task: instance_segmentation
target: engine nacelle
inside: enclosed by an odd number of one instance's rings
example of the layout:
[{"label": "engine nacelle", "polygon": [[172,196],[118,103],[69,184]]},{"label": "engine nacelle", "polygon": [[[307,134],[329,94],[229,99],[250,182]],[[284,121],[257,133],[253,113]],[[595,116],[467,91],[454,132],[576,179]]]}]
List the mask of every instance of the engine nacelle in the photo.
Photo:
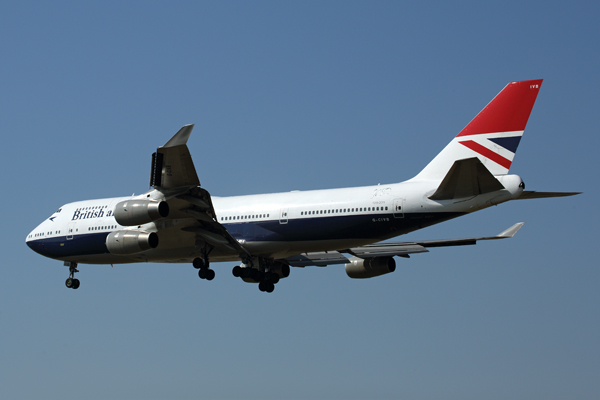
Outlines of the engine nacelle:
[{"label": "engine nacelle", "polygon": [[348,276],[351,278],[359,279],[375,277],[395,271],[396,267],[395,261],[393,257],[376,257],[363,259],[357,257],[353,257],[349,259],[351,262],[345,265],[345,270]]},{"label": "engine nacelle", "polygon": [[280,279],[287,278],[290,274],[290,266],[286,264],[277,262],[279,263],[274,263],[274,265],[270,268],[271,272],[272,272],[278,275]]},{"label": "engine nacelle", "polygon": [[106,245],[108,250],[111,254],[122,255],[128,255],[137,253],[155,248],[158,246],[158,235],[153,232],[150,233],[141,231],[121,230],[109,234],[106,239]]},{"label": "engine nacelle", "polygon": [[143,200],[127,200],[119,203],[115,206],[114,215],[116,222],[123,226],[132,226],[145,224],[168,216],[169,212],[169,206],[165,201]]}]

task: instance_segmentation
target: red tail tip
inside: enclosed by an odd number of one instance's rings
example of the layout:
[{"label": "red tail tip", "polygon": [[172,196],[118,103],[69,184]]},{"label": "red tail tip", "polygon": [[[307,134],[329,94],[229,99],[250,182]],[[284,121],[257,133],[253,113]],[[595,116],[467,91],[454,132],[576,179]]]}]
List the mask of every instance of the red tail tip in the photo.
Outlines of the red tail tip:
[{"label": "red tail tip", "polygon": [[521,81],[509,83],[475,118],[460,132],[458,136],[464,136],[499,132],[520,131],[524,130],[543,80],[539,79],[537,80]]}]

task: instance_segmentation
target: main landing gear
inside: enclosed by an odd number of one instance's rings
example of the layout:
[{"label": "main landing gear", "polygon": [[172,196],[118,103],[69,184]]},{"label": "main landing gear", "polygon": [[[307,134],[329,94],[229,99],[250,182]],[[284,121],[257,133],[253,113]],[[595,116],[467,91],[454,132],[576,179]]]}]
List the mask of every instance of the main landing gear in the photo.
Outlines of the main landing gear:
[{"label": "main landing gear", "polygon": [[194,268],[198,269],[198,275],[201,279],[205,279],[209,281],[213,280],[215,276],[215,271],[209,268],[209,261],[207,257],[203,259],[201,258],[194,258],[193,263]]},{"label": "main landing gear", "polygon": [[74,273],[79,272],[76,267],[77,267],[77,263],[71,262],[65,262],[65,266],[69,267],[70,274],[65,283],[66,287],[69,288],[75,289],[79,288],[80,284],[80,282],[78,279],[74,278]]},{"label": "main landing gear", "polygon": [[250,267],[243,264],[245,266],[235,266],[232,271],[233,276],[240,278],[246,282],[251,283],[258,283],[258,287],[260,291],[270,293],[274,291],[275,285],[280,281],[281,277],[287,277],[289,274],[289,266],[279,266],[269,265],[270,270],[266,270],[265,266],[261,267],[262,271],[256,268]]}]

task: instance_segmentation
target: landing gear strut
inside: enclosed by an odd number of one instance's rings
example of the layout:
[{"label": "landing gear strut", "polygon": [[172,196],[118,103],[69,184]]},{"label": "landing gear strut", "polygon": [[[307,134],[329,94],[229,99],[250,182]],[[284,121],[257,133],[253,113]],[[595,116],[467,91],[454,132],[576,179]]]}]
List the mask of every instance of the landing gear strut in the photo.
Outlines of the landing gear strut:
[{"label": "landing gear strut", "polygon": [[69,266],[69,279],[68,277],[65,283],[65,284],[67,288],[77,289],[80,285],[80,281],[78,279],[74,278],[74,273],[79,272],[76,267],[77,267],[77,263],[71,262],[65,262],[65,266]]},{"label": "landing gear strut", "polygon": [[201,279],[205,279],[211,281],[215,276],[215,271],[209,268],[209,262],[208,257],[203,258],[205,259],[199,258],[194,258],[193,263],[194,268],[198,269],[198,275]]}]

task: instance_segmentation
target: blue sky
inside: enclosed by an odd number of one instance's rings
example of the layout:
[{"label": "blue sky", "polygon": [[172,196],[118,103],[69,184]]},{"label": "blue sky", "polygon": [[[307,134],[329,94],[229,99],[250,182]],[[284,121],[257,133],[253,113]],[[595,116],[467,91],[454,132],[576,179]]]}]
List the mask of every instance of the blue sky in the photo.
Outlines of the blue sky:
[{"label": "blue sky", "polygon": [[[10,399],[118,399],[410,398],[414,399],[597,398],[600,391],[600,301],[598,259],[598,105],[600,101],[599,6],[594,2],[501,2],[327,2],[4,2],[0,7],[2,47],[1,133],[4,140],[2,188],[4,262],[0,278],[0,397]],[[147,190],[151,153],[185,124],[196,123],[189,145],[203,187],[216,196],[355,186],[403,181],[417,174],[510,80],[545,79],[511,170],[522,177],[530,190],[586,192],[574,198],[512,202],[411,234],[405,240],[494,235],[520,220],[527,223],[514,239],[439,250],[398,260],[395,273],[368,280],[351,281],[340,267],[294,269],[270,296],[231,276],[232,263],[215,264],[215,281],[200,281],[190,265],[81,266],[79,291],[65,289],[67,268],[26,248],[26,234],[65,202],[138,193]]]}]

